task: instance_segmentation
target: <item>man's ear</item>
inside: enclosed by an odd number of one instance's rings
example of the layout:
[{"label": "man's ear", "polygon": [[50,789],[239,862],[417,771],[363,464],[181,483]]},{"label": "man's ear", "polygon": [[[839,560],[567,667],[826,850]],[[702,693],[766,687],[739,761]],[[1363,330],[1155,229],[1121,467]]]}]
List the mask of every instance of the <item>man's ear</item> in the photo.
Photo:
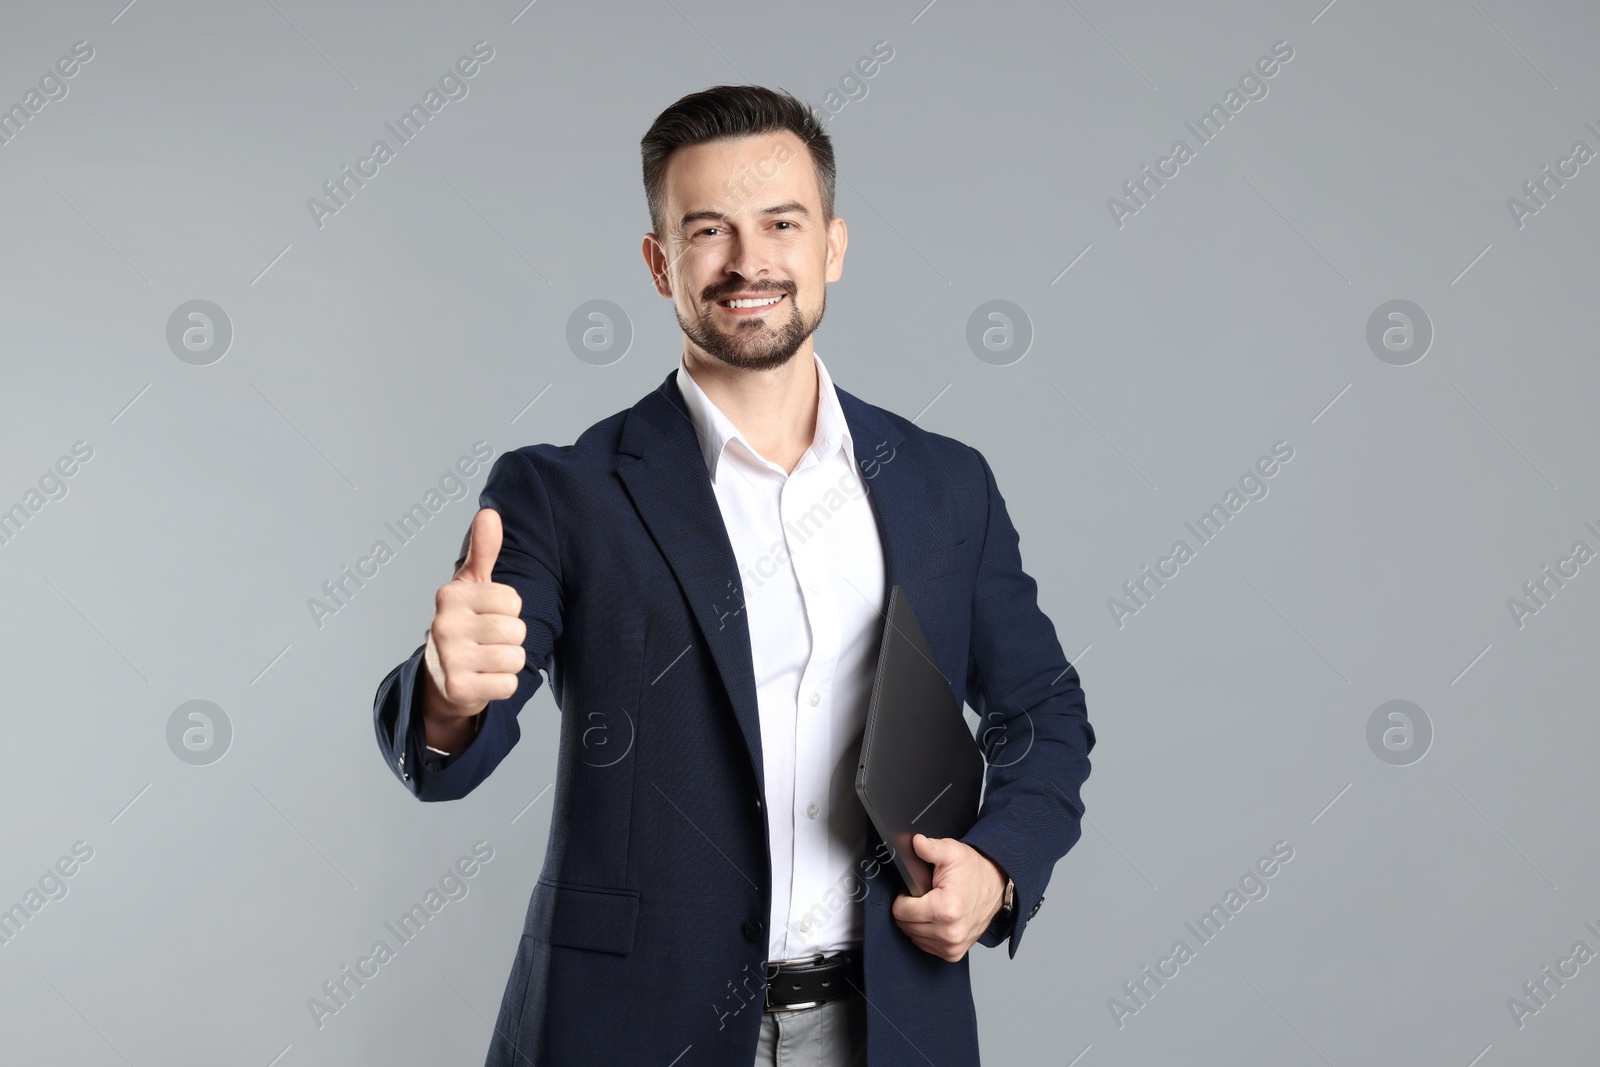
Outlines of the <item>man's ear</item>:
[{"label": "man's ear", "polygon": [[656,235],[652,232],[644,235],[641,246],[641,251],[651,276],[652,282],[659,295],[668,298],[673,296],[669,274],[667,270],[667,259],[664,246]]},{"label": "man's ear", "polygon": [[825,282],[835,282],[841,277],[844,257],[848,242],[848,234],[847,227],[842,217],[836,216],[829,221],[825,258]]}]

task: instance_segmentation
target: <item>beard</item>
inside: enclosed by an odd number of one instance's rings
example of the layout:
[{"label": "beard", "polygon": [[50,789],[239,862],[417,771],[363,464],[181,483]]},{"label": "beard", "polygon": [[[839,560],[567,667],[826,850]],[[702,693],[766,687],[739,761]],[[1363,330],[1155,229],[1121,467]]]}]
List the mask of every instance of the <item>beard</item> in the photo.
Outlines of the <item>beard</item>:
[{"label": "beard", "polygon": [[691,322],[675,311],[681,329],[688,338],[703,351],[725,365],[744,370],[769,370],[786,364],[819,325],[825,311],[826,291],[815,317],[807,320],[794,298],[796,288],[790,283],[752,288],[745,287],[726,287],[726,292],[781,293],[789,297],[789,316],[775,327],[763,318],[739,321],[729,330],[720,329],[714,321],[715,301],[723,297],[715,295],[706,298],[698,318]]}]

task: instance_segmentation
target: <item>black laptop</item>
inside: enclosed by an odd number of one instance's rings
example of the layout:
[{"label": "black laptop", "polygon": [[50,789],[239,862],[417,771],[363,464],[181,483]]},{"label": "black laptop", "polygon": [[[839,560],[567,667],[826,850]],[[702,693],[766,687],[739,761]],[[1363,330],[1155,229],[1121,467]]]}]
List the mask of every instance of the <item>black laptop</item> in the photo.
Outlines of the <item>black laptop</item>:
[{"label": "black laptop", "polygon": [[921,896],[932,888],[933,865],[917,856],[910,842],[915,832],[944,839],[963,836],[977,819],[986,763],[947,680],[941,673],[904,588],[896,584],[892,589],[877,662],[856,777],[856,791],[880,837],[894,849],[894,861],[911,896]]}]

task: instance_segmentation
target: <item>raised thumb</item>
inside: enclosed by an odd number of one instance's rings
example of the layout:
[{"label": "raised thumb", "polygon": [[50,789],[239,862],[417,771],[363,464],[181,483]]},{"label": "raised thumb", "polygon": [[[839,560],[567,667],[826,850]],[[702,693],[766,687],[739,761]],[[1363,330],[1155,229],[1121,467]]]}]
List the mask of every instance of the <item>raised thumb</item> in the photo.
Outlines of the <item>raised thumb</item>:
[{"label": "raised thumb", "polygon": [[502,544],[503,534],[502,522],[498,512],[490,507],[478,510],[471,527],[468,551],[462,566],[455,576],[459,580],[481,583],[492,582],[492,572]]}]

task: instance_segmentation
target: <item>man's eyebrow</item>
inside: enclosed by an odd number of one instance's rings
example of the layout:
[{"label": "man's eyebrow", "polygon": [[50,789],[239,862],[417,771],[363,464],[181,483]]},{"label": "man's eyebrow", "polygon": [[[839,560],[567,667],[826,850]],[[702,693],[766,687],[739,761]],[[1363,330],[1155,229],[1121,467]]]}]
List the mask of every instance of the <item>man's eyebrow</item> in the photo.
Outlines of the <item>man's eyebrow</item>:
[{"label": "man's eyebrow", "polygon": [[[796,214],[809,219],[811,214],[804,204],[797,201],[792,201],[762,209],[757,214],[764,216],[770,216],[784,214]],[[693,222],[705,221],[726,222],[729,217],[725,212],[714,210],[704,210],[685,214],[679,224],[686,229]]]},{"label": "man's eyebrow", "polygon": [[781,214],[797,214],[803,217],[810,218],[810,213],[805,205],[797,201],[792,201],[762,209],[760,215],[769,216]]}]

